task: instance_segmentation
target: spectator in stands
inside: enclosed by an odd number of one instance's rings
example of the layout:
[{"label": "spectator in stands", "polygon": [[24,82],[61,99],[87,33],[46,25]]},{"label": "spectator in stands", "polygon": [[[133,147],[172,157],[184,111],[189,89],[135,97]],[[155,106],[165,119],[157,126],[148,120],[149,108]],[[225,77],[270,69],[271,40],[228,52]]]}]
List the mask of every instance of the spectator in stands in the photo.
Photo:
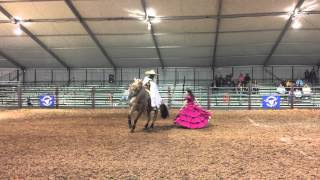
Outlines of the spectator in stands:
[{"label": "spectator in stands", "polygon": [[240,81],[238,81],[237,84],[236,90],[237,94],[238,94],[242,93],[242,85]]},{"label": "spectator in stands", "polygon": [[32,101],[30,97],[27,97],[27,100],[26,100],[28,107],[32,107],[33,105]]},{"label": "spectator in stands", "polygon": [[300,79],[296,80],[296,84],[295,82],[296,86],[297,87],[303,87],[304,85],[304,81]]},{"label": "spectator in stands", "polygon": [[159,92],[157,84],[154,82],[154,78],[156,74],[155,70],[150,70],[145,72],[146,77],[143,80],[143,85],[147,87],[147,89],[149,89],[150,96],[151,100],[151,106],[158,109],[160,106],[162,102],[162,99]]},{"label": "spectator in stands", "polygon": [[302,89],[303,95],[303,96],[308,97],[310,96],[312,91],[310,87],[306,84],[305,84]]},{"label": "spectator in stands", "polygon": [[239,77],[239,81],[242,85],[243,84],[245,79],[243,78],[245,78],[243,74],[241,73],[240,73]]},{"label": "spectator in stands", "polygon": [[308,69],[307,69],[304,74],[305,78],[305,81],[310,82],[310,73]]},{"label": "spectator in stands", "polygon": [[317,82],[317,78],[316,73],[314,68],[313,68],[310,73],[310,78],[311,82],[310,80],[311,83],[316,83]]},{"label": "spectator in stands", "polygon": [[277,87],[277,90],[276,90],[278,94],[285,94],[286,92],[286,91],[285,87],[281,84]]},{"label": "spectator in stands", "polygon": [[250,81],[251,79],[248,73],[247,72],[244,78],[244,86],[248,86],[247,85]]}]

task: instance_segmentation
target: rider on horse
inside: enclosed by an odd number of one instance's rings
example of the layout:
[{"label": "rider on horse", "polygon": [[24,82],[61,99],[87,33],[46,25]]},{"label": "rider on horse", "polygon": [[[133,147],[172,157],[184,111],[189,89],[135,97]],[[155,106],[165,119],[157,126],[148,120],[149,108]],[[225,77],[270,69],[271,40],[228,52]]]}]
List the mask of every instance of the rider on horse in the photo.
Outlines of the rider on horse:
[{"label": "rider on horse", "polygon": [[160,107],[162,100],[162,99],[159,92],[157,84],[154,82],[154,78],[156,74],[155,70],[150,70],[145,72],[145,75],[147,75],[143,80],[143,85],[150,91],[148,91],[150,95],[151,100],[151,104],[152,108],[157,109]]}]

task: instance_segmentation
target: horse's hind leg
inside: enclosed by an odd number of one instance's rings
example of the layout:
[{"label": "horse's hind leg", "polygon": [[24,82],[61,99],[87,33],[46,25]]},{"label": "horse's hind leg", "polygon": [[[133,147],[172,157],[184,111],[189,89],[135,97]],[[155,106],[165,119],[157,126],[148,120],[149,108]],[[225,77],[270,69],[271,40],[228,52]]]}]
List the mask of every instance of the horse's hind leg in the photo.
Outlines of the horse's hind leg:
[{"label": "horse's hind leg", "polygon": [[156,110],[154,110],[154,114],[152,123],[150,127],[151,128],[155,127],[154,126],[154,122],[156,121],[158,113],[158,109]]},{"label": "horse's hind leg", "polygon": [[151,112],[149,110],[147,113],[148,118],[147,123],[146,123],[144,128],[147,129],[148,127],[148,125],[151,119]]},{"label": "horse's hind leg", "polygon": [[135,129],[136,125],[137,122],[139,118],[142,114],[142,111],[138,112],[138,114],[134,121],[134,123],[131,129],[131,133],[133,133]]}]

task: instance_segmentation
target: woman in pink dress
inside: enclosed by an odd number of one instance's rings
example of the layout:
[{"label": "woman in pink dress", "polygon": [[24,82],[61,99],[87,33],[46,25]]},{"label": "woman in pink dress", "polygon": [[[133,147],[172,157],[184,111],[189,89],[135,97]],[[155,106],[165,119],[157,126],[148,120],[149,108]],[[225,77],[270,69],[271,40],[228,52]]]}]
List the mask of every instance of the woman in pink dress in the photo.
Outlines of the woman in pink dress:
[{"label": "woman in pink dress", "polygon": [[193,129],[203,128],[207,126],[209,121],[211,117],[210,113],[196,104],[194,95],[190,89],[187,89],[187,95],[184,100],[186,100],[184,105],[180,110],[176,118],[175,119],[175,124],[176,124],[183,127]]}]

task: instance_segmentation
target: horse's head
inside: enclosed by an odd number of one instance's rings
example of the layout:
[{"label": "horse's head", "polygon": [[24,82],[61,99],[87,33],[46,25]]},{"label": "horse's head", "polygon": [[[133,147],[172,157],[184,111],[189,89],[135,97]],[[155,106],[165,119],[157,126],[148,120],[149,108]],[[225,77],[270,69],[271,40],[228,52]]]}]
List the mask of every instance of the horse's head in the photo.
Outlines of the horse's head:
[{"label": "horse's head", "polygon": [[138,94],[141,89],[142,89],[143,85],[143,81],[140,79],[134,79],[134,81],[131,85],[130,83],[129,90],[129,99],[130,99]]}]

